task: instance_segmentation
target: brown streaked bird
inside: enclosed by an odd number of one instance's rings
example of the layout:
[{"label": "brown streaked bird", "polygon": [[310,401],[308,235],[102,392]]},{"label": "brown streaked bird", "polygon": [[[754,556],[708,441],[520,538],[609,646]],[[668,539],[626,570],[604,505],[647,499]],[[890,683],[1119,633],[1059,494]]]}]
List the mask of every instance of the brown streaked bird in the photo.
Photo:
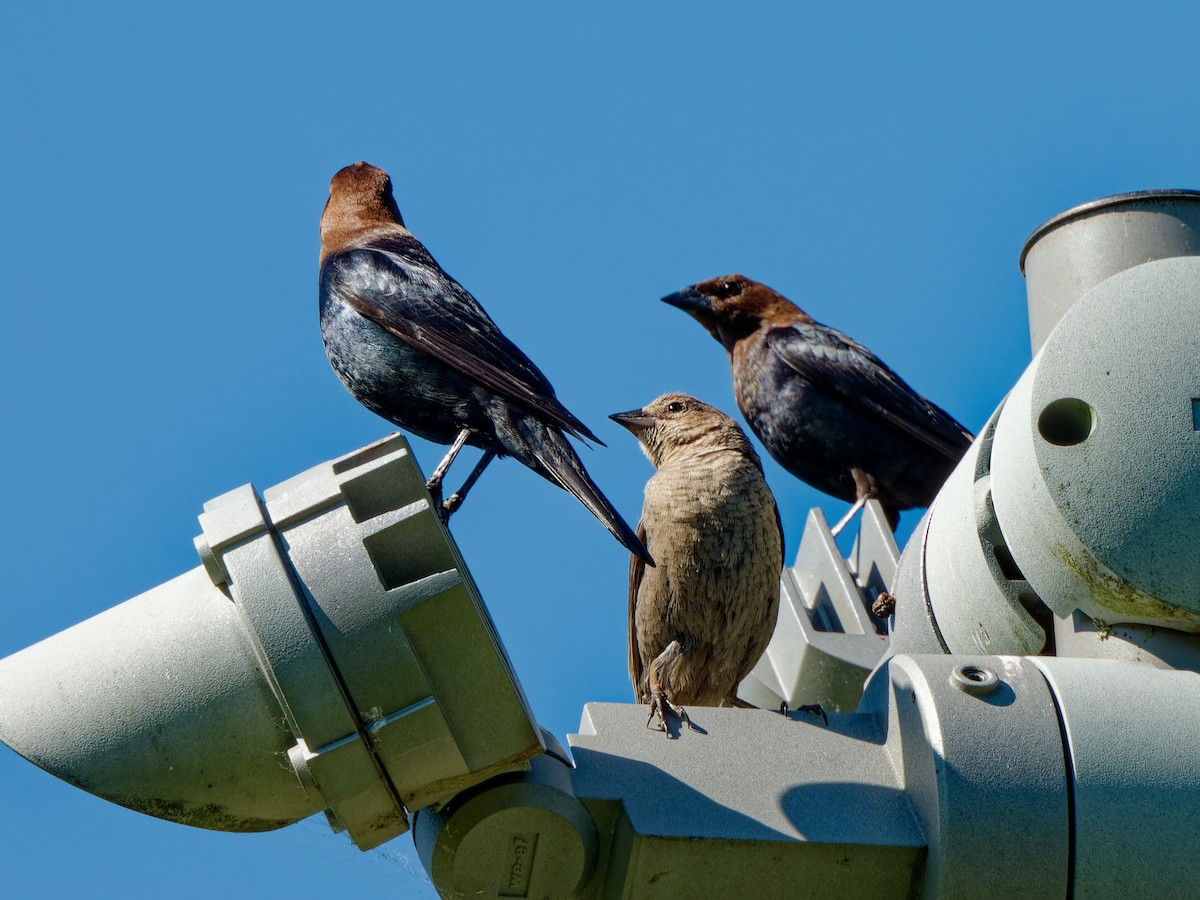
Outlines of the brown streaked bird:
[{"label": "brown streaked bird", "polygon": [[[323,340],[331,365],[347,388],[364,406],[408,432],[452,447],[427,484],[444,521],[455,510],[485,468],[497,456],[511,456],[556,485],[570,492],[631,552],[653,565],[643,545],[589,476],[563,433],[602,443],[560,403],[546,377],[499,329],[471,294],[446,273],[406,227],[396,204],[387,172],[361,161],[335,173],[321,221],[320,320]],[[441,482],[456,454],[467,444],[483,449],[483,455],[458,492],[441,504]]]},{"label": "brown streaked bird", "polygon": [[731,364],[735,396],[742,415],[770,453],[786,470],[819,490],[854,504],[832,531],[839,532],[869,498],[878,498],[894,529],[901,509],[928,506],[974,437],[949,414],[920,395],[868,349],[837,330],[820,324],[775,290],[736,273],[704,281],[662,299],[692,316],[726,349]]},{"label": "brown streaked bird", "polygon": [[629,591],[629,670],[638,702],[651,704],[647,724],[657,716],[659,728],[665,730],[668,710],[688,722],[684,706],[751,705],[737,699],[737,687],[761,657],[773,633],[778,609],[783,552],[782,530],[776,504],[765,481],[759,457],[738,424],[718,410],[688,395],[668,392],[643,408],[610,416],[634,434],[656,471],[646,484],[638,534],[658,564],[650,570],[635,555],[631,560]]}]

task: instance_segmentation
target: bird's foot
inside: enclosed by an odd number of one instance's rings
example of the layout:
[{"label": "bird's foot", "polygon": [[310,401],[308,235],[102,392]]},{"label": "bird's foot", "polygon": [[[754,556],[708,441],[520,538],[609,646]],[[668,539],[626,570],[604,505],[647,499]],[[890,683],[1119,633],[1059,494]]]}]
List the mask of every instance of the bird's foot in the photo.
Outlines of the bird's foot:
[{"label": "bird's foot", "polygon": [[691,730],[695,729],[685,709],[681,706],[673,704],[667,699],[663,691],[654,691],[651,695],[648,718],[645,725],[648,729],[657,715],[658,724],[655,729],[667,733],[668,729],[666,720],[668,712],[673,714]]},{"label": "bird's foot", "polygon": [[432,504],[435,508],[440,508],[442,504],[443,491],[442,490],[442,480],[439,476],[435,478],[431,478],[426,482],[425,487],[427,491],[431,496]]},{"label": "bird's foot", "polygon": [[[826,713],[820,704],[804,704],[797,707],[796,711],[816,716],[820,716],[824,725],[828,727],[828,718]],[[787,718],[789,711],[789,705],[785,700],[780,706],[780,713]]]},{"label": "bird's foot", "polygon": [[436,482],[431,478],[426,484],[426,490],[430,493],[431,505],[433,510],[443,525],[448,525],[450,515],[462,500],[450,505],[457,495],[452,495],[451,499],[443,502],[443,494],[440,478]]},{"label": "bird's foot", "polygon": [[876,598],[871,607],[871,611],[876,617],[883,618],[887,618],[892,615],[895,609],[895,597],[886,591],[881,591]]},{"label": "bird's foot", "polygon": [[[443,524],[447,524],[451,516],[462,504],[468,492],[474,485],[488,465],[497,455],[496,450],[487,450],[483,455],[461,487],[442,503],[441,496],[441,491],[439,486],[437,497],[437,512]],[[468,433],[464,431],[464,435]]]},{"label": "bird's foot", "polygon": [[461,492],[455,492],[439,506],[439,514],[444,524],[448,523],[450,516],[459,508],[463,501],[464,497]]},{"label": "bird's foot", "polygon": [[826,727],[828,726],[828,718],[826,713],[820,704],[806,704],[798,706],[796,711],[810,714],[815,716],[819,716]]}]

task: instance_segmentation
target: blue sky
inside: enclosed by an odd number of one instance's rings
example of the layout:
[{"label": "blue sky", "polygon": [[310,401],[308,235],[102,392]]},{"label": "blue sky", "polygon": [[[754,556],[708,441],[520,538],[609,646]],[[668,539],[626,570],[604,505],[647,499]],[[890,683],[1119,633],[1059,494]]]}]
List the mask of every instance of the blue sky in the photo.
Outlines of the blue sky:
[{"label": "blue sky", "polygon": [[[738,270],[779,289],[818,319],[852,334],[972,429],[980,426],[1029,361],[1024,286],[1016,262],[1024,239],[1043,219],[1087,199],[1135,189],[1199,186],[1195,66],[1177,36],[1196,33],[1200,13],[1181,4],[818,4],[495,4],[145,4],[43,3],[7,5],[0,15],[0,179],[5,352],[0,357],[5,416],[1,658],[196,566],[196,517],[205,501],[248,481],[261,489],[385,435],[391,428],[354,403],[326,364],[316,323],[317,223],[333,171],[360,158],[390,170],[407,224],[552,380],[561,399],[610,446],[582,453],[593,476],[632,524],[650,468],[631,438],[605,416],[681,389],[734,413],[728,368],[718,344],[658,297],[705,278]],[[0,860],[13,896],[149,897],[168,883],[174,898],[382,888],[394,896],[432,896],[406,837],[364,855],[316,819],[270,835],[217,835],[157,821],[86,795],[0,748]],[[576,728],[584,702],[630,700],[625,664],[626,554],[574,500],[511,461],[494,464],[451,524],[540,722],[561,737]],[[768,478],[781,507],[790,557],[810,505],[845,511],[767,461]],[[414,440],[419,461],[431,471],[442,448]]]}]

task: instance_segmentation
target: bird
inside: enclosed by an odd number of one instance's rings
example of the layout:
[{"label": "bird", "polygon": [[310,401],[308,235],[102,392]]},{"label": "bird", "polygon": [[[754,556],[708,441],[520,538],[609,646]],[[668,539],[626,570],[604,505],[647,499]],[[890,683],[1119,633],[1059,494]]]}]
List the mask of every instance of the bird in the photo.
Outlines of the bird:
[{"label": "bird", "polygon": [[774,289],[737,273],[703,281],[661,299],[693,316],[727,351],[738,409],[770,455],[789,472],[820,491],[854,504],[832,531],[836,536],[870,498],[878,499],[894,531],[900,510],[928,506],[970,445],[974,436],[948,413],[916,392],[873,352],[841,332],[820,323]]},{"label": "bird", "polygon": [[[590,477],[565,434],[602,444],[591,431],[558,400],[548,379],[500,330],[476,299],[443,270],[405,224],[394,198],[391,179],[384,169],[359,161],[336,172],[320,222],[319,314],[322,338],[331,366],[349,391],[363,406],[409,433],[451,447],[427,483],[436,511],[446,522],[490,462],[498,456],[510,456],[573,495],[632,553],[653,566],[645,547]],[[442,481],[455,457],[465,444],[480,448],[484,454],[459,490],[442,503]]]},{"label": "bird", "polygon": [[651,570],[636,555],[631,557],[629,584],[628,664],[637,702],[649,704],[648,726],[657,717],[657,728],[666,732],[669,713],[691,725],[684,706],[752,706],[736,697],[737,688],[762,655],[773,633],[778,612],[783,558],[783,533],[777,506],[764,478],[761,460],[740,426],[722,411],[683,393],[666,393],[643,407],[609,416],[632,433],[656,470],[646,484],[638,534],[658,564]]}]

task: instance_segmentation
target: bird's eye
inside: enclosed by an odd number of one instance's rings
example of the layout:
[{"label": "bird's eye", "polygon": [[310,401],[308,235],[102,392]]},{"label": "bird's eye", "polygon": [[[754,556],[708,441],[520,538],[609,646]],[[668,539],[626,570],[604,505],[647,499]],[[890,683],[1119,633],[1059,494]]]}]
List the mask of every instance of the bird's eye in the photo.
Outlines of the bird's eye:
[{"label": "bird's eye", "polygon": [[683,411],[685,407],[682,402],[675,401],[668,404],[667,411],[671,413],[677,413]]},{"label": "bird's eye", "polygon": [[741,290],[741,284],[737,281],[732,280],[721,283],[719,289],[721,297],[730,297],[739,294]]}]

